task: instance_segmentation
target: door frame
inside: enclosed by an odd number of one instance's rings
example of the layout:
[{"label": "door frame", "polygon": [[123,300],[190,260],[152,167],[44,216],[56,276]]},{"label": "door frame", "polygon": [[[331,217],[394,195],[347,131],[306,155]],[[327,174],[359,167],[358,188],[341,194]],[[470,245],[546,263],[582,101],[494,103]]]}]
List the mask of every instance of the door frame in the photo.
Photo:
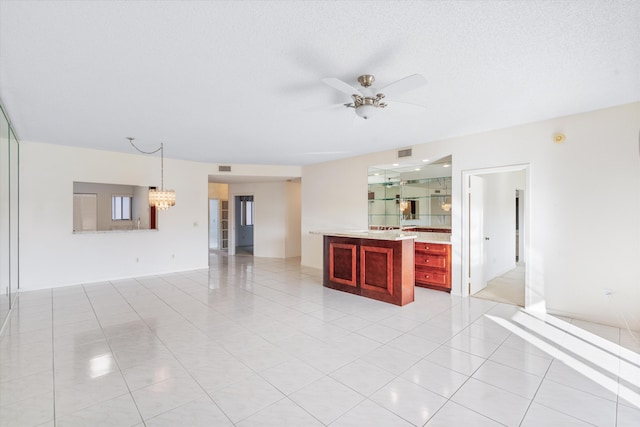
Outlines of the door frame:
[{"label": "door frame", "polygon": [[[221,243],[222,235],[221,237],[220,206],[221,202],[219,198],[209,198],[208,201],[208,246],[209,250],[215,249],[219,250],[223,248],[221,248]],[[215,228],[216,226],[216,232],[217,248],[211,248],[211,236],[212,226],[211,221],[213,215],[216,219]],[[212,213],[212,201],[215,201],[215,209]]]},{"label": "door frame", "polygon": [[[484,178],[478,175],[472,174],[467,176],[467,181],[473,193],[468,193],[466,198],[470,208],[466,211],[469,213],[469,219],[465,226],[469,228],[469,253],[468,251],[469,261],[468,266],[469,270],[467,291],[472,295],[487,287],[487,283],[484,267],[486,263],[486,250],[484,219]],[[473,212],[474,206],[478,206],[477,197],[479,192],[480,198],[479,205],[480,209],[479,222],[478,219],[478,212]],[[476,247],[473,246],[474,238],[480,239]],[[479,260],[478,264],[474,264],[474,254]],[[479,273],[480,277],[474,279],[474,273]],[[474,225],[479,228],[474,231]],[[473,253],[475,248],[478,253]],[[476,179],[476,182],[470,182]],[[476,265],[480,266],[479,270]]]},{"label": "door frame", "polygon": [[228,240],[228,255],[236,255],[236,233],[238,224],[236,224],[236,210],[235,205],[236,197],[243,196],[254,196],[254,236],[253,234],[254,256],[255,256],[256,245],[255,234],[256,215],[255,204],[255,192],[247,191],[231,192],[231,190],[228,195],[229,206],[228,207],[228,217],[229,221],[228,226],[229,231]]},{"label": "door frame", "polygon": [[[524,238],[524,257],[520,257],[525,264],[525,310],[529,309],[535,304],[534,297],[531,287],[532,282],[531,279],[534,268],[532,264],[530,230],[531,230],[530,217],[531,206],[530,175],[531,175],[530,164],[527,163],[479,169],[462,170],[462,204],[461,215],[462,237],[461,260],[462,265],[461,296],[465,297],[469,297],[470,253],[470,237],[469,222],[470,218],[469,191],[469,177],[473,175],[483,175],[497,173],[524,171],[525,176],[524,198],[520,201],[524,202],[524,224],[520,224],[520,238]],[[536,300],[544,299],[544,296],[537,296]]]}]

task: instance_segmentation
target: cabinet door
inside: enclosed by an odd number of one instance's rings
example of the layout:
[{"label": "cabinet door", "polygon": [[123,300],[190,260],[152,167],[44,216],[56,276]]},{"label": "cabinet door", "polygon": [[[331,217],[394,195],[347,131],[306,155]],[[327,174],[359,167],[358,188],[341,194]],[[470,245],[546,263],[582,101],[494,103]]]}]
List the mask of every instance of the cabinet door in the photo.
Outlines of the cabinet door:
[{"label": "cabinet door", "polygon": [[385,295],[391,297],[394,295],[394,248],[369,246],[363,244],[360,248],[360,282],[361,292],[363,296],[376,297],[373,295]]},{"label": "cabinet door", "polygon": [[357,285],[357,244],[329,242],[329,280],[333,282],[354,287],[354,289]]}]

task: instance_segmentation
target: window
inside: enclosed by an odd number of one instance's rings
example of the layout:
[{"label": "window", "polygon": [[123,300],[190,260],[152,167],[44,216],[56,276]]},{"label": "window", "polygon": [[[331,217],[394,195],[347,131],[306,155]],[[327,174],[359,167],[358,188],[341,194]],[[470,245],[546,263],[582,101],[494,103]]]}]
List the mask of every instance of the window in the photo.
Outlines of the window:
[{"label": "window", "polygon": [[132,220],[132,196],[112,196],[112,221],[121,220]]},{"label": "window", "polygon": [[253,196],[241,196],[240,204],[241,210],[241,226],[250,226],[254,225],[254,221],[253,208],[254,210]]}]

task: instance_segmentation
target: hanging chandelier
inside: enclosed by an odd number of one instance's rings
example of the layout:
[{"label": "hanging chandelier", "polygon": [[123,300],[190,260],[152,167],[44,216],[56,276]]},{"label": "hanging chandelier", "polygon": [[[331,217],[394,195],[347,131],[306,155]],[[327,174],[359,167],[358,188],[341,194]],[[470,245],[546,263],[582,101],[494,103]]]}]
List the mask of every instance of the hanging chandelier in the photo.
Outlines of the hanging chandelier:
[{"label": "hanging chandelier", "polygon": [[132,141],[136,138],[131,137],[127,137],[133,147],[138,151],[144,154],[154,154],[160,151],[161,155],[161,184],[160,189],[149,189],[149,205],[154,207],[159,210],[168,210],[170,207],[175,206],[176,198],[174,190],[165,190],[163,180],[163,143],[161,143],[159,148],[153,151],[147,152],[139,149]]}]

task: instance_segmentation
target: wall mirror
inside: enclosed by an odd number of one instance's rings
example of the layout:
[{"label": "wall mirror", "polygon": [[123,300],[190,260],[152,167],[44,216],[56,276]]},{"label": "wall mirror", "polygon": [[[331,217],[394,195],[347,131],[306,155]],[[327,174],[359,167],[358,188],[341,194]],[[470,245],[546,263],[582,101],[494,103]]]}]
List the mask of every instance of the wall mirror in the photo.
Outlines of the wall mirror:
[{"label": "wall mirror", "polygon": [[391,228],[433,228],[449,230],[451,226],[451,155],[431,162],[410,162],[373,166],[368,169],[368,221],[370,229]]},{"label": "wall mirror", "polygon": [[156,228],[155,209],[150,207],[148,200],[149,187],[99,183],[73,182],[73,233],[97,231],[147,230]]}]

